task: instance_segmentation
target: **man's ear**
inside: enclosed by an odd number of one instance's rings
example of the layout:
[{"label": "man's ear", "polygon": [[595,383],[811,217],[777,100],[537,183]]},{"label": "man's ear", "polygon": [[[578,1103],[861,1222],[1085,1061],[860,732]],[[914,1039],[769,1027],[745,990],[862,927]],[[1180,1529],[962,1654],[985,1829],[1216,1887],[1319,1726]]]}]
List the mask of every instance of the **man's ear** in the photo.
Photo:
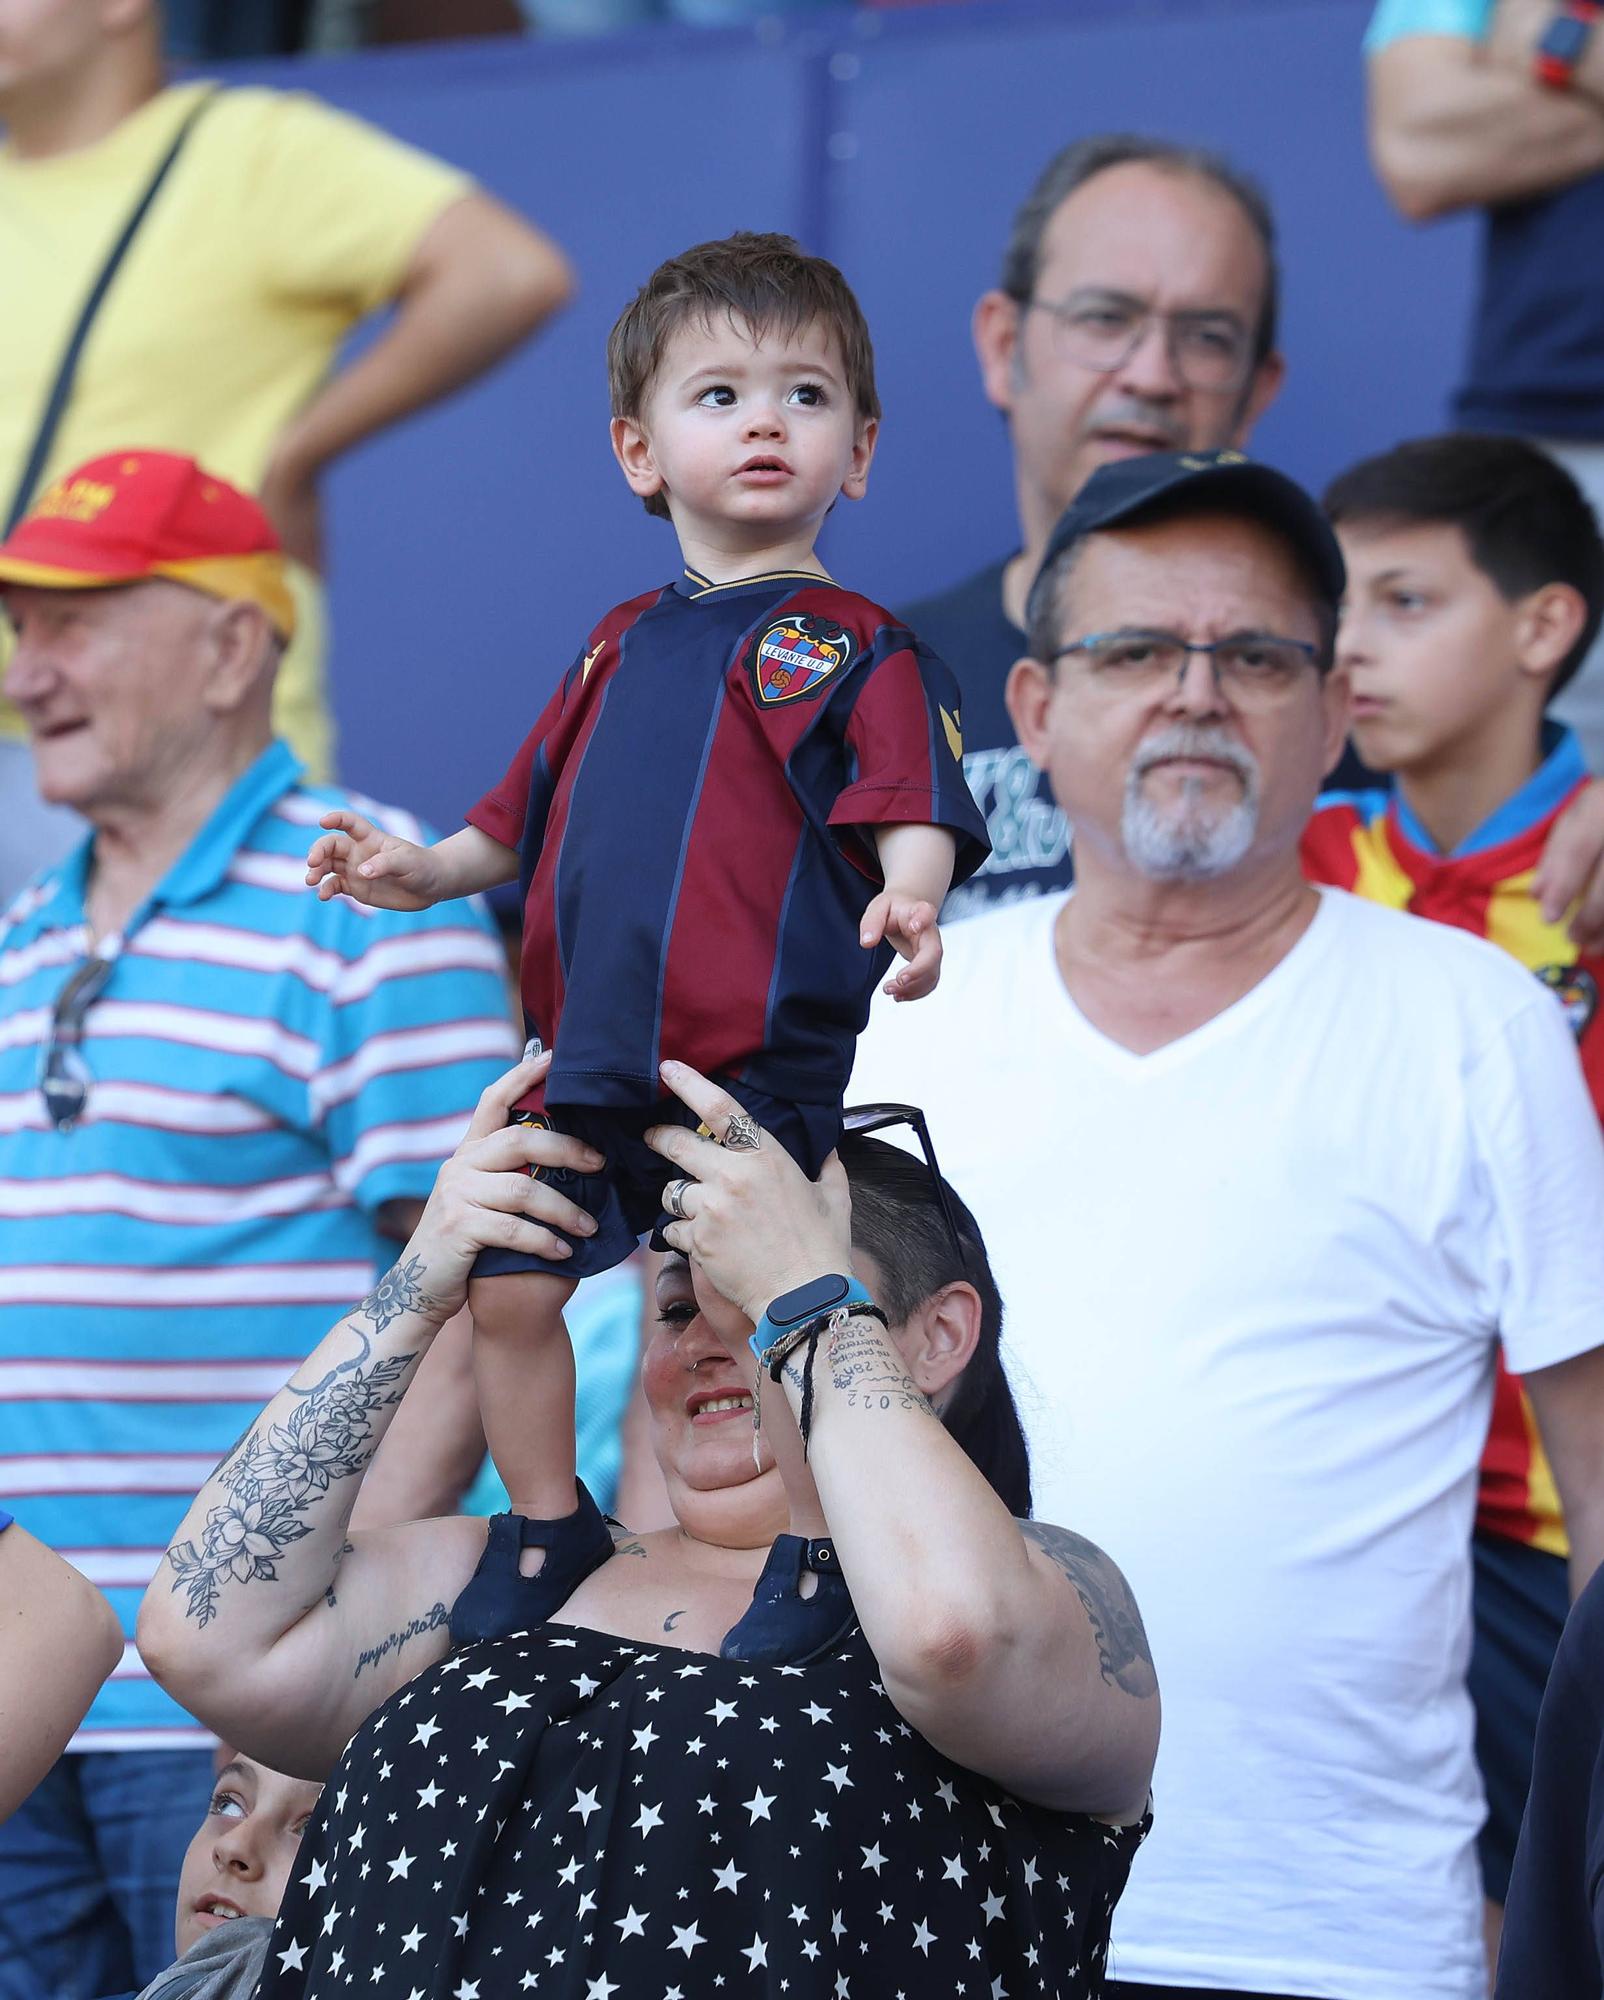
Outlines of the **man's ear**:
[{"label": "man's ear", "polygon": [[611,420],[610,435],[615,456],[632,491],[644,501],[663,491],[664,482],[656,467],[649,439],[636,418],[616,417]]},{"label": "man's ear", "polygon": [[1349,673],[1345,667],[1336,664],[1323,675],[1320,691],[1323,707],[1324,736],[1323,759],[1323,775],[1328,778],[1341,760],[1350,731],[1351,686]]},{"label": "man's ear", "polygon": [[896,1344],[911,1378],[924,1395],[939,1408],[946,1400],[945,1393],[971,1361],[979,1339],[982,1309],[978,1294],[970,1284],[960,1281],[946,1286],[926,1300],[898,1333]]},{"label": "man's ear", "polygon": [[1279,351],[1271,351],[1254,369],[1230,439],[1233,447],[1244,448],[1252,431],[1280,390],[1286,374],[1286,361]]},{"label": "man's ear", "polygon": [[231,714],[246,704],[272,666],[278,640],[274,629],[261,606],[240,599],[219,603],[209,623],[207,634],[211,650],[202,695],[207,707],[217,714]]},{"label": "man's ear", "polygon": [[1582,593],[1571,585],[1554,581],[1528,594],[1521,602],[1516,631],[1519,665],[1526,674],[1545,678],[1553,672],[1576,645],[1587,621],[1587,603]]},{"label": "man's ear", "polygon": [[971,331],[985,395],[994,406],[1005,413],[1011,411],[1017,378],[1022,317],[1018,302],[1001,290],[993,289],[984,293],[974,308]]},{"label": "man's ear", "polygon": [[1005,703],[1019,743],[1038,770],[1046,770],[1048,758],[1048,711],[1055,688],[1054,670],[1026,655],[1015,663],[1005,684]]}]

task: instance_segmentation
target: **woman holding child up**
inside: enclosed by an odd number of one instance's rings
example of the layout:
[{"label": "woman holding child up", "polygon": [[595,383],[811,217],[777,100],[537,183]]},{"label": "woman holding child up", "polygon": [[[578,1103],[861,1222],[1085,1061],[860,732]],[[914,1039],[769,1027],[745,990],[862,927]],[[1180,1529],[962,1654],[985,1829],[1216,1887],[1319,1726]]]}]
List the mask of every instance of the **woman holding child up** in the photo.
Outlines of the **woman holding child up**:
[{"label": "woman holding child up", "polygon": [[[447,1654],[449,1608],[481,1560],[516,1571],[519,1541],[462,1518],[346,1536],[355,1491],[423,1351],[458,1304],[481,1246],[540,1249],[579,1218],[558,1191],[517,1168],[590,1165],[577,1139],[502,1121],[548,1060],[536,1058],[489,1092],[394,1272],[323,1343],[200,1493],[145,1604],[140,1641],[155,1672],[230,1741],[306,1777],[332,1773],[270,1947],[260,2000],[326,2000],[345,1993],[592,2000],[708,1996],[1091,1995],[1100,1991],[1111,1912],[1142,1834],[1159,1718],[1156,1685],[1135,1605],[1112,1562],[1072,1532],[1029,1522],[1025,1452],[996,1348],[1000,1309],[973,1218],[912,1154],[851,1134],[816,1186],[711,1083],[673,1064],[664,1079],[714,1136],[660,1128],[650,1139],[680,1177],[644,1383],[677,1526],[619,1544],[551,1621]],[[722,1638],[748,1611],[798,1595],[829,1595],[836,1629],[811,1660],[777,1666],[718,1656]],[[759,1374],[747,1342],[755,1326],[774,1372]]]}]

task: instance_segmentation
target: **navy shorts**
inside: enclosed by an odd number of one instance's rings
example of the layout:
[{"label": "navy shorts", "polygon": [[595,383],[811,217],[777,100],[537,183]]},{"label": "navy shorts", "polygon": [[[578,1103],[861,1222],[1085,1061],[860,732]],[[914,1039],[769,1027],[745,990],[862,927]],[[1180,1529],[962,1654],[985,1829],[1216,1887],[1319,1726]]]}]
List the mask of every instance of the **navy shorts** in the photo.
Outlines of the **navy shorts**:
[{"label": "navy shorts", "polygon": [[[673,1164],[645,1144],[641,1134],[657,1125],[678,1124],[695,1128],[701,1120],[678,1099],[670,1097],[644,1107],[547,1105],[540,1114],[515,1113],[517,1123],[539,1117],[554,1130],[581,1139],[603,1155],[607,1166],[595,1175],[564,1169],[540,1169],[535,1173],[596,1219],[597,1231],[588,1239],[557,1231],[574,1248],[570,1259],[552,1259],[501,1248],[482,1250],[473,1266],[473,1278],[520,1272],[550,1272],[575,1279],[599,1274],[624,1262],[648,1236],[659,1249],[658,1230],[673,1219],[662,1210],[662,1190],[678,1173]],[[840,1104],[798,1104],[773,1098],[736,1081],[721,1080],[719,1086],[735,1097],[765,1131],[782,1143],[810,1180],[815,1178],[840,1139],[842,1119]]]},{"label": "navy shorts", "polygon": [[1538,1714],[1553,1658],[1570,1607],[1567,1559],[1500,1536],[1477,1532],[1473,1538],[1473,1645],[1468,1681],[1476,1717],[1476,1753],[1488,1802],[1488,1817],[1478,1841],[1485,1895],[1501,1905],[1507,1897],[1515,1848],[1531,1779]]}]

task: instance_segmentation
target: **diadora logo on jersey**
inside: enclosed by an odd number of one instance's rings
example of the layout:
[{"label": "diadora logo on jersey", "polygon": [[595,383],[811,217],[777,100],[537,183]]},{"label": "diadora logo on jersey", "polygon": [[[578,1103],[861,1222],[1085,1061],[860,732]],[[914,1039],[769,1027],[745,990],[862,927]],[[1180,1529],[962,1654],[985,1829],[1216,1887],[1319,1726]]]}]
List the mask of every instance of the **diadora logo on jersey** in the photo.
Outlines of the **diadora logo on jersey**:
[{"label": "diadora logo on jersey", "polygon": [[1600,995],[1598,982],[1590,972],[1576,966],[1549,965],[1538,969],[1536,976],[1556,994],[1577,1040],[1581,1039],[1598,1012]]},{"label": "diadora logo on jersey", "polygon": [[837,623],[814,615],[797,615],[776,620],[758,637],[751,661],[754,689],[762,705],[777,705],[817,693],[824,683],[846,666],[852,654],[852,637]]}]

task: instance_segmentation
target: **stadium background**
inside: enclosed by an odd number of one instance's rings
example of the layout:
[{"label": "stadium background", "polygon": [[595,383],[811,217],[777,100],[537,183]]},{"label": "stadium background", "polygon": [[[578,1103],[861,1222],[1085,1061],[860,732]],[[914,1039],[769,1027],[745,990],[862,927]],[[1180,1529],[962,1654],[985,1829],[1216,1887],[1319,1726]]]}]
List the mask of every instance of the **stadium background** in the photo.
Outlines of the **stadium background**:
[{"label": "stadium background", "polygon": [[841,265],[869,314],[887,416],[868,500],[838,509],[820,548],[844,582],[897,606],[1015,545],[1006,436],[980,393],[967,330],[973,299],[994,280],[1010,217],[1045,159],[1074,135],[1129,128],[1219,147],[1267,185],[1281,229],[1288,384],[1255,438],[1255,451],[1315,485],[1361,454],[1442,423],[1461,356],[1477,249],[1470,219],[1412,232],[1389,211],[1364,156],[1362,40],[1371,0],[994,0],[974,7],[776,17],[742,31],[657,27],[588,43],[494,40],[229,67],[229,79],[308,88],[462,165],[554,233],[576,261],[582,294],[552,331],[486,384],[348,458],[331,480],[335,696],[344,777],[450,826],[503,765],[600,609],[674,574],[672,535],[629,497],[608,451],[604,341],[615,314],[661,257],[737,227],[784,228]]}]

